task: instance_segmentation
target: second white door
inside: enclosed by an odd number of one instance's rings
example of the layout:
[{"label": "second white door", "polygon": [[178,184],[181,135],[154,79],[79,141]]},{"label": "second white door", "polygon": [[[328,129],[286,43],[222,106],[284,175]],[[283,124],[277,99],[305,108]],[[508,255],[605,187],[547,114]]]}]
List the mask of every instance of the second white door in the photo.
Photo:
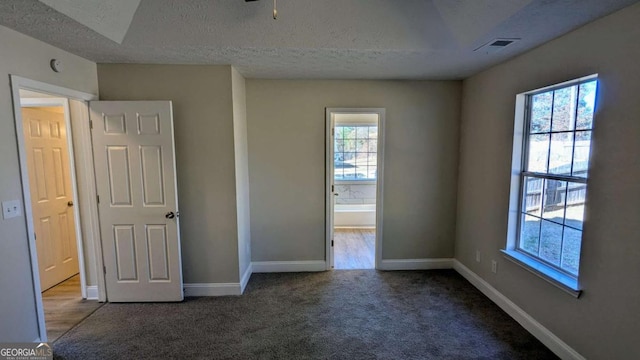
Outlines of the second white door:
[{"label": "second white door", "polygon": [[31,196],[41,290],[46,290],[78,273],[79,265],[75,229],[75,222],[73,208],[73,194],[71,180],[71,171],[67,141],[67,133],[63,106],[56,107],[22,107],[22,114]]}]

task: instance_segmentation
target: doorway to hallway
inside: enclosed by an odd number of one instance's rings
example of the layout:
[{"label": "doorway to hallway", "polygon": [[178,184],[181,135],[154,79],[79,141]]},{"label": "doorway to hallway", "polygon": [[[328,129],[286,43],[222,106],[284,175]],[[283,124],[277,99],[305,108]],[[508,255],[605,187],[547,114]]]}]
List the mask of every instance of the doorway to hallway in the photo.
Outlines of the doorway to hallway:
[{"label": "doorway to hallway", "polygon": [[379,249],[381,240],[380,229],[382,213],[380,205],[382,190],[381,182],[383,150],[383,129],[384,109],[327,109],[327,223],[327,251],[328,269],[375,269],[380,256]]}]

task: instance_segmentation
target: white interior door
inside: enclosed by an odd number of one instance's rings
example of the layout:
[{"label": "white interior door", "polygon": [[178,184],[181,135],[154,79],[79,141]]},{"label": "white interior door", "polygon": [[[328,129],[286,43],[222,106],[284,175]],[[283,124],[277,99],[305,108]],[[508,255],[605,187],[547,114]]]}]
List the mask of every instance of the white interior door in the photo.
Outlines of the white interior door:
[{"label": "white interior door", "polygon": [[90,111],[97,191],[99,200],[98,204],[105,271],[107,298],[109,302],[183,301],[183,295],[175,166],[172,106],[170,101],[90,101]]},{"label": "white interior door", "polygon": [[37,250],[41,289],[43,291],[77,274],[79,270],[73,206],[73,196],[66,126],[63,106],[34,108],[22,107],[22,114],[29,181]]}]

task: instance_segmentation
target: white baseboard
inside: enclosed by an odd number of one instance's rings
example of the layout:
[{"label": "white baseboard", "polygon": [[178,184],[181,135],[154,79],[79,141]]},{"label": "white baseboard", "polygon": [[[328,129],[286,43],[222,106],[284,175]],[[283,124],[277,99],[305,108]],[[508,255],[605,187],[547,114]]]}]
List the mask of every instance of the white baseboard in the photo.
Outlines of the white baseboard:
[{"label": "white baseboard", "polygon": [[313,272],[326,271],[326,262],[318,260],[319,261],[276,261],[256,262],[252,262],[253,273],[285,272]]},{"label": "white baseboard", "polygon": [[89,300],[97,300],[99,299],[98,292],[98,288],[95,284],[94,286],[88,286],[86,287],[87,295],[86,299]]},{"label": "white baseboard", "polygon": [[435,259],[383,259],[379,267],[379,270],[419,270],[442,269],[451,269],[453,266],[453,259],[449,258]]},{"label": "white baseboard", "polygon": [[558,356],[562,359],[581,360],[585,360],[585,358],[519,307],[487,282],[457,260],[453,260],[453,268],[477,288],[486,296],[495,303],[528,331]]},{"label": "white baseboard", "polygon": [[221,296],[240,295],[242,294],[241,285],[240,283],[183,283],[184,289],[184,296]]},{"label": "white baseboard", "polygon": [[242,276],[240,283],[240,290],[241,294],[243,294],[252,274],[253,271],[251,262],[249,265]]}]

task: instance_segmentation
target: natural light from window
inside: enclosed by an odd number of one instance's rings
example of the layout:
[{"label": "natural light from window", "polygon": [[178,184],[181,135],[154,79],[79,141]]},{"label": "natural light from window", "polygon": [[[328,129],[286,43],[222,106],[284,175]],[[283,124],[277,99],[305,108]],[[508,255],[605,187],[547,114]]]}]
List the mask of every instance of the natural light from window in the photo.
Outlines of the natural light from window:
[{"label": "natural light from window", "polygon": [[378,130],[377,125],[335,125],[334,174],[336,181],[375,181],[377,176],[377,148]]},{"label": "natural light from window", "polygon": [[593,120],[597,86],[596,79],[529,95],[526,132],[524,142],[524,168],[522,172],[522,196],[520,212],[521,216],[517,249],[525,254],[575,278],[578,276],[586,193]]}]

